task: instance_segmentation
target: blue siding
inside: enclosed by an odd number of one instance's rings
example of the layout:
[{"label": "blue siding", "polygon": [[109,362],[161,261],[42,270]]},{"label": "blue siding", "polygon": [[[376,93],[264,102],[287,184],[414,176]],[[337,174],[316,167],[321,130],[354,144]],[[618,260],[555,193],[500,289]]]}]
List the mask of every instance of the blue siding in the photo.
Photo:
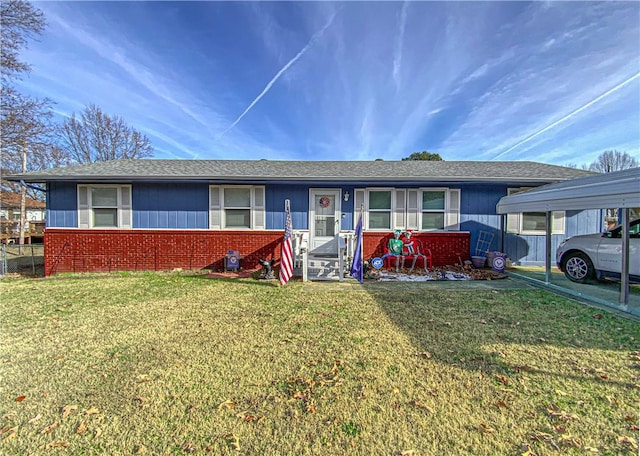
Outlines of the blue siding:
[{"label": "blue siding", "polygon": [[132,186],[133,228],[191,229],[207,229],[209,216],[209,185],[197,184],[137,184]]},{"label": "blue siding", "polygon": [[[545,236],[506,234],[505,251],[511,260],[520,265],[536,265],[540,266],[545,264]],[[566,211],[565,216],[565,234],[559,235],[552,235],[551,251],[553,264],[555,260],[555,252],[561,242],[565,239],[575,235],[581,234],[596,233],[601,231],[601,210],[587,210],[585,211]]]},{"label": "blue siding", "polygon": [[266,229],[284,229],[284,202],[287,198],[291,200],[292,223],[294,229],[308,229],[309,195],[309,188],[336,188],[341,189],[341,196],[347,190],[350,195],[349,201],[341,201],[341,205],[342,213],[346,215],[341,219],[341,230],[349,230],[353,229],[353,200],[354,196],[353,187],[347,186],[320,186],[280,185],[272,186],[266,185]]},{"label": "blue siding", "polygon": [[59,227],[64,228],[77,227],[77,185],[74,183],[66,183],[52,182],[47,184],[47,210],[46,223],[48,227]]},{"label": "blue siding", "polygon": [[[164,229],[207,229],[209,225],[209,184],[204,182],[194,183],[137,183],[132,186],[133,228]],[[504,250],[516,264],[544,264],[545,236],[503,234],[501,230],[501,217],[494,212],[499,199],[507,194],[507,188],[517,184],[506,183],[448,185],[444,183],[435,185],[461,189],[460,229],[471,233],[470,254],[474,254],[480,232],[484,231],[495,234],[490,250]],[[266,229],[281,231],[284,227],[284,199],[291,199],[293,229],[308,229],[309,188],[340,188],[342,196],[346,190],[350,193],[349,202],[341,201],[342,209],[341,230],[352,230],[354,226],[354,195],[354,187],[378,186],[384,183],[370,183],[323,185],[311,182],[306,184],[292,183],[266,184],[265,205]],[[77,226],[77,183],[48,183],[47,202],[47,225],[51,227],[69,228]],[[553,235],[552,245],[553,253],[563,239],[575,235],[601,231],[602,214],[600,210],[568,211],[566,215],[566,229],[564,235]],[[396,186],[415,189],[415,185]]]},{"label": "blue siding", "polygon": [[477,184],[479,185],[472,185],[460,186],[461,192],[461,199],[460,230],[471,232],[471,255],[475,255],[475,250],[481,230],[493,234],[493,240],[488,250],[501,250],[502,244],[502,236],[500,228],[500,222],[501,216],[496,214],[496,205],[501,197],[505,196],[507,192],[507,186],[503,184],[497,185]]}]

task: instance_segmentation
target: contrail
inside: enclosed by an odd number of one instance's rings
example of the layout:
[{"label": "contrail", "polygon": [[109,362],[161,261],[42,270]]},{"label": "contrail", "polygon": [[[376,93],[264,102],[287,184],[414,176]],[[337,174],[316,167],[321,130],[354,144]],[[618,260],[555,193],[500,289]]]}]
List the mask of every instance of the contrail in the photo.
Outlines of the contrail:
[{"label": "contrail", "polygon": [[627,85],[636,79],[640,78],[640,71],[633,76],[592,100],[560,119],[527,137],[513,146],[490,159],[491,161],[499,158],[523,144],[542,134],[551,129],[582,111],[588,108],[599,101]]},{"label": "contrail", "polygon": [[270,89],[273,85],[288,68],[289,68],[306,53],[309,48],[315,43],[332,23],[337,13],[336,11],[334,13],[322,29],[314,34],[304,48],[300,51],[281,69],[278,72],[269,82],[263,90],[240,115],[217,139],[221,139],[224,135],[237,125],[239,122],[252,108]]},{"label": "contrail", "polygon": [[408,4],[407,0],[402,5],[401,16],[400,29],[399,36],[396,42],[394,53],[393,66],[393,77],[397,90],[400,82],[400,70],[402,59],[402,47],[404,39],[407,16]]}]

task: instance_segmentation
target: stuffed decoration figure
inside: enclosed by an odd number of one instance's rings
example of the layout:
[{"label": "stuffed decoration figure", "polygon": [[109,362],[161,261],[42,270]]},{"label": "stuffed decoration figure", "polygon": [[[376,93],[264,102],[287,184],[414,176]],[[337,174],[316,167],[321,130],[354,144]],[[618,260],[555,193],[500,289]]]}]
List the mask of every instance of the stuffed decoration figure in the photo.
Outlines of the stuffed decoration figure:
[{"label": "stuffed decoration figure", "polygon": [[400,256],[401,258],[404,243],[400,238],[402,231],[400,230],[394,230],[394,237],[389,239],[387,245],[388,251],[381,257],[382,261],[388,257],[396,257],[396,265],[395,270],[398,272]]}]

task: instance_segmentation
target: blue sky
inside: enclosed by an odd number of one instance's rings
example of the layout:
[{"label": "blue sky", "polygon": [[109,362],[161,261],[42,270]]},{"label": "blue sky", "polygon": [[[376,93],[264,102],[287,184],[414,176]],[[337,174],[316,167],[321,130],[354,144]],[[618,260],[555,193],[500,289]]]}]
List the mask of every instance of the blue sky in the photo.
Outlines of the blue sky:
[{"label": "blue sky", "polygon": [[271,2],[34,2],[45,14],[48,24],[45,33],[22,54],[34,69],[20,84],[25,92],[53,99],[59,120],[93,102],[108,113],[118,115],[151,138],[156,158],[330,160],[398,160],[422,149],[438,153],[446,160],[531,160],[554,164],[589,163],[605,150],[618,149],[640,159],[640,2]]}]

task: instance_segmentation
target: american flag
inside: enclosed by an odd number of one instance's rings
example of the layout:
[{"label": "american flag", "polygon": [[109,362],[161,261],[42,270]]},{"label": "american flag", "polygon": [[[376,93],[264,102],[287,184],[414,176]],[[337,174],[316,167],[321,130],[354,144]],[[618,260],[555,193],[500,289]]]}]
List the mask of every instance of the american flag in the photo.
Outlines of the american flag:
[{"label": "american flag", "polygon": [[282,285],[285,285],[293,275],[293,260],[292,237],[292,225],[290,209],[290,201],[285,199],[285,212],[286,216],[284,237],[282,246],[280,274],[280,281]]}]

